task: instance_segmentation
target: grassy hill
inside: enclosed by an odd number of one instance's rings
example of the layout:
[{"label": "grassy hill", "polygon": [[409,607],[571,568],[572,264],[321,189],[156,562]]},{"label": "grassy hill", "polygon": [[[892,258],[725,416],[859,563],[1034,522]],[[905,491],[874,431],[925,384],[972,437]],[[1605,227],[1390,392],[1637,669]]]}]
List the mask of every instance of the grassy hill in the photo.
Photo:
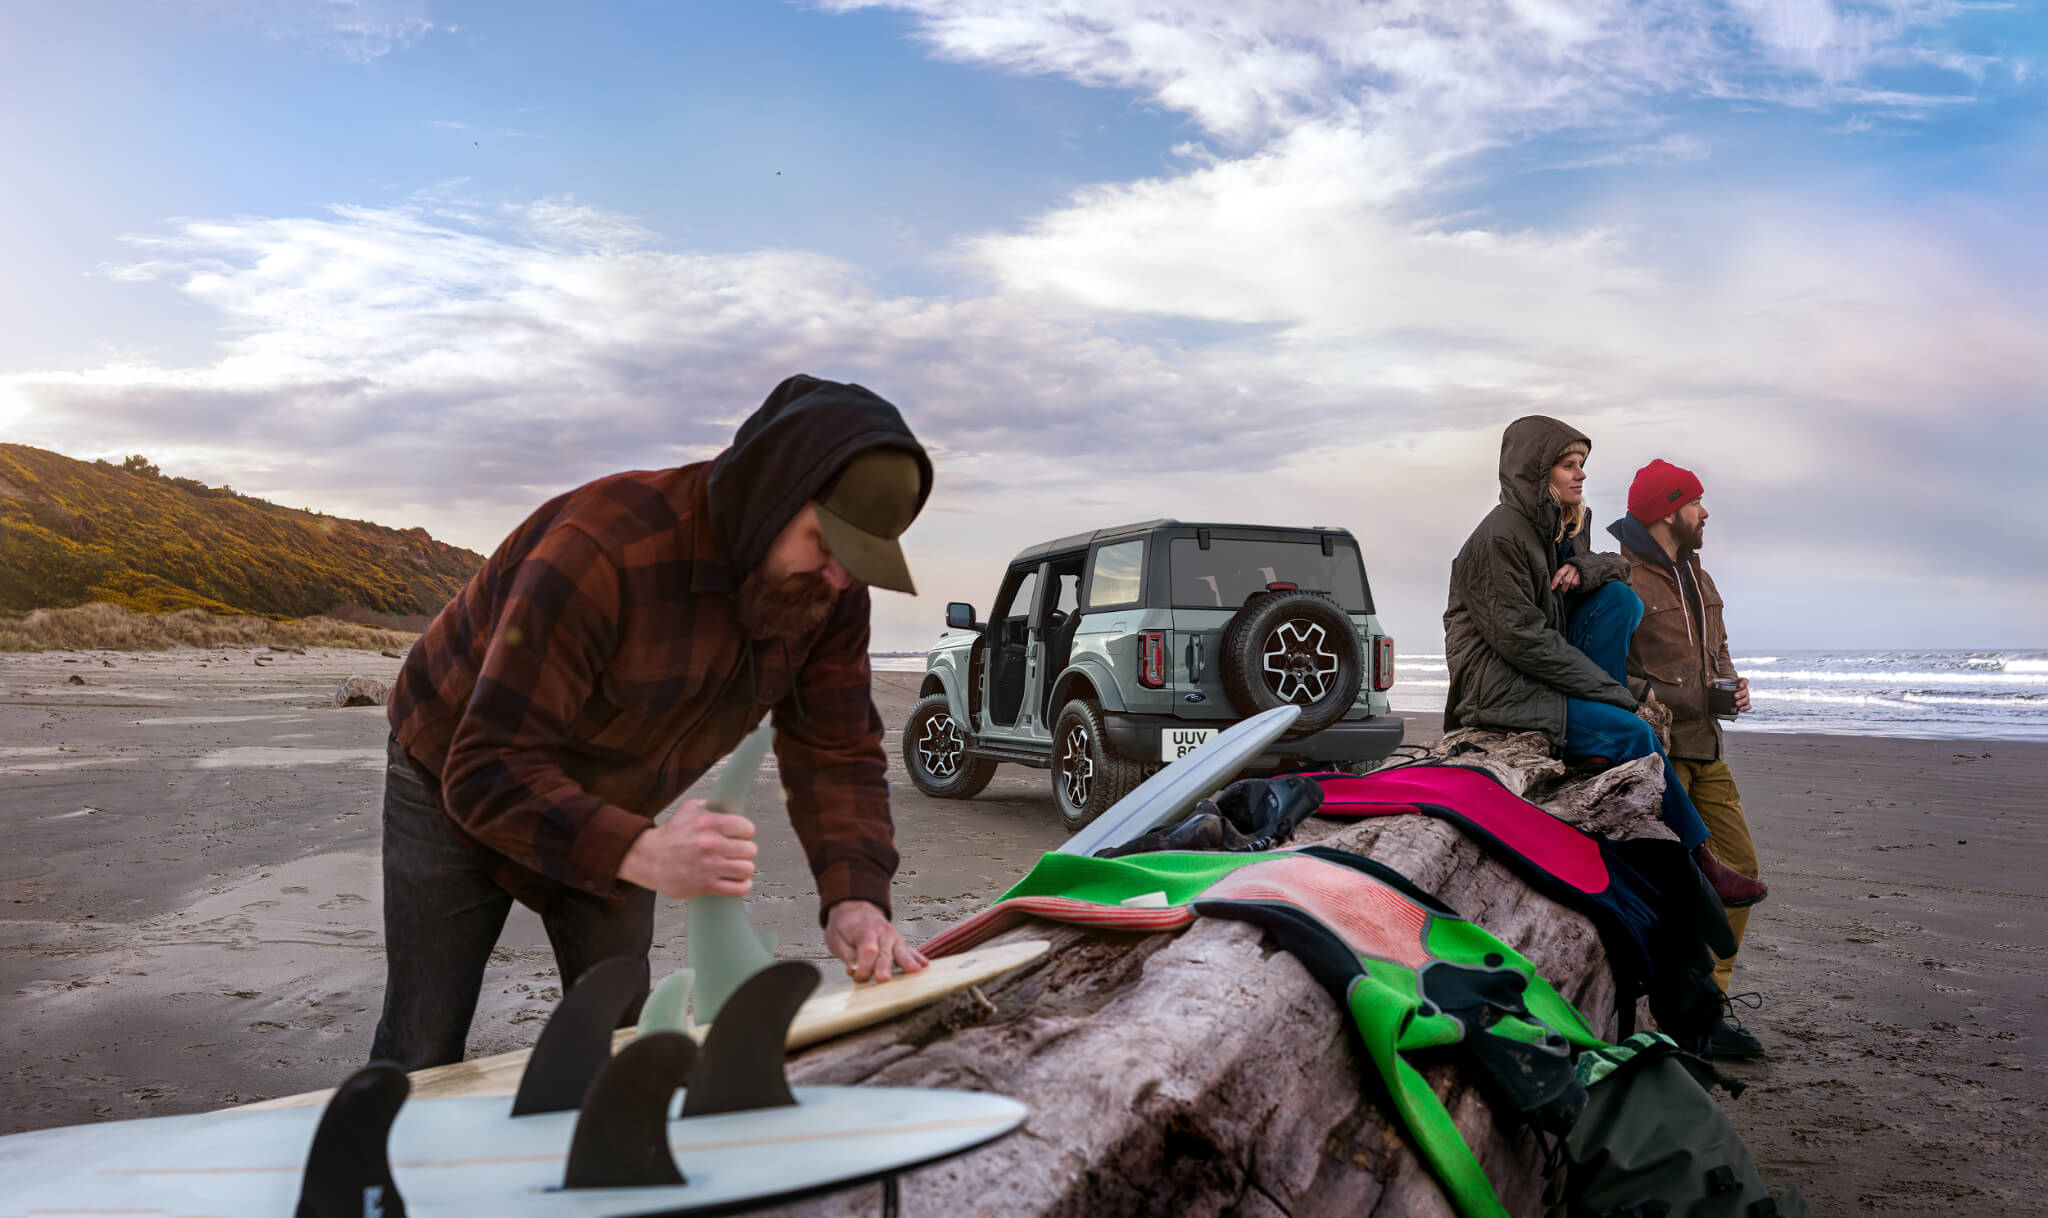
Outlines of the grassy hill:
[{"label": "grassy hill", "polygon": [[293,509],[184,478],[167,477],[140,456],[120,465],[80,461],[38,448],[0,443],[0,612],[107,602],[138,612],[158,614],[196,608],[219,614],[298,618],[352,605],[395,619],[436,612],[482,563],[481,555],[434,540],[422,529],[400,530]]}]

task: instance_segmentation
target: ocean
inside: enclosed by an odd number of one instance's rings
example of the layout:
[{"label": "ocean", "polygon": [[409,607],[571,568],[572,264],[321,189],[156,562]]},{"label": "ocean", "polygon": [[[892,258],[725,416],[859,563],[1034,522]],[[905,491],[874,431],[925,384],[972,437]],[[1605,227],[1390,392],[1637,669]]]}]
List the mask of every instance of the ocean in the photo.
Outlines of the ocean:
[{"label": "ocean", "polygon": [[[1753,711],[1728,724],[1728,729],[1933,738],[2048,741],[2048,651],[1854,651],[1776,650],[1733,655],[1736,671],[1749,679]],[[1449,676],[1442,654],[1397,655],[1393,706],[1408,711],[1442,711]]]},{"label": "ocean", "polygon": [[[1754,710],[1727,725],[1734,730],[1966,739],[2048,741],[2048,650],[1978,651],[1893,650],[1886,651],[1757,650],[1734,656],[1737,671],[1750,679]],[[1443,654],[1397,654],[1395,685],[1389,693],[1395,710],[1441,712],[1449,680]],[[877,656],[873,664],[881,671],[923,671],[921,657]]]}]

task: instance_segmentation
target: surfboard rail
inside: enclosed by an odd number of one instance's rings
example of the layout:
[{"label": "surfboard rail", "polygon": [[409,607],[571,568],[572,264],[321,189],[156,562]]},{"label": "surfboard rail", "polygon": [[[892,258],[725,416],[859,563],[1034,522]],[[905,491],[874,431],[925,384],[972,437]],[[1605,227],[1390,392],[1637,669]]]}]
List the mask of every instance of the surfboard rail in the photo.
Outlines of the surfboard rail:
[{"label": "surfboard rail", "polygon": [[[887,982],[836,986],[821,990],[804,1003],[790,1027],[786,1048],[793,1052],[908,1013],[999,976],[1044,955],[1051,945],[1046,939],[1024,939],[934,960],[921,972],[898,974]],[[528,1048],[411,1072],[412,1095],[416,1099],[514,1095],[532,1051]],[[329,1088],[239,1105],[240,1110],[257,1110],[323,1106],[334,1092]],[[614,1052],[633,1039],[636,1029],[624,1027],[613,1034]],[[711,1025],[701,1025],[684,1030],[701,1042]]]}]

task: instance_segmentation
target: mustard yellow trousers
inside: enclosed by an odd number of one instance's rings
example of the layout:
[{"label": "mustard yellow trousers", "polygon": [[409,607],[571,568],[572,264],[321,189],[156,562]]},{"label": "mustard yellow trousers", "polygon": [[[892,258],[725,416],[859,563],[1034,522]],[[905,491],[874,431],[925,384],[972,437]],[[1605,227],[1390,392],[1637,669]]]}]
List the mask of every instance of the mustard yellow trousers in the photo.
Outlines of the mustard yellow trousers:
[{"label": "mustard yellow trousers", "polygon": [[[1710,833],[1706,843],[1725,865],[1752,879],[1761,878],[1758,853],[1745,817],[1740,795],[1731,771],[1725,760],[1703,761],[1672,757],[1670,763]],[[1728,918],[1739,950],[1751,910],[1747,908],[1728,910]],[[1718,958],[1714,977],[1725,994],[1729,990],[1735,960]]]}]

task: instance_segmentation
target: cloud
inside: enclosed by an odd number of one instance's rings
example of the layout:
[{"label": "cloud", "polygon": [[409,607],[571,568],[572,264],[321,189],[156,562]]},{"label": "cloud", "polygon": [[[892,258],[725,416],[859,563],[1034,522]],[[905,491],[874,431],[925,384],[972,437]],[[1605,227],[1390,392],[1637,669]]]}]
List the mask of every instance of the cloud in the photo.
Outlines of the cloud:
[{"label": "cloud", "polygon": [[[1558,131],[1589,152],[1553,169],[1683,164],[1706,158],[1706,142],[1685,132],[1656,132],[1672,99],[1739,98],[1911,117],[1960,102],[1947,95],[1874,87],[1866,77],[1954,11],[1943,4],[1651,4],[1405,0],[1337,9],[1307,0],[1247,6],[1210,0],[1166,4],[899,0],[921,37],[949,57],[1130,89],[1186,114],[1236,152],[1183,144],[1180,172],[1090,187],[1010,230],[966,239],[960,258],[1009,293],[1092,314],[1187,319],[1266,329],[1260,351],[1358,393],[1403,390],[1437,400],[1639,400],[1730,383],[1729,367],[1769,369],[1746,382],[1834,394],[1843,386],[1812,383],[1961,324],[1926,299],[1925,283],[1893,272],[1931,247],[1970,261],[1931,217],[1884,221],[1817,197],[1745,189],[1733,178],[1702,199],[1644,189],[1606,203],[1589,198],[1579,221],[1515,227],[1472,205],[1490,150]],[[1816,366],[1795,333],[1832,346],[1842,363]],[[1780,305],[1785,279],[1806,276],[1795,306]],[[1927,366],[1947,369],[1956,362],[1930,349]]]},{"label": "cloud", "polygon": [[[1158,514],[1350,525],[1362,534],[1393,623],[1412,636],[1432,633],[1444,562],[1490,499],[1496,430],[1516,413],[1561,412],[1592,432],[1609,507],[1634,464],[1662,454],[1703,466],[1764,535],[1775,518],[1895,520],[1877,541],[1886,554],[1951,564],[1977,514],[2024,516],[2020,478],[1993,492],[1973,483],[1974,448],[1922,456],[1959,419],[1987,449],[2048,439],[2025,411],[1985,412],[2045,372],[2030,342],[2044,311],[2019,290],[2001,295],[1965,252],[1894,227],[1845,228],[1820,214],[1755,232],[1771,200],[1737,212],[1714,270],[1645,269],[1640,239],[1618,232],[1568,239],[1412,234],[1414,266],[1392,268],[1406,304],[1374,304],[1371,291],[1288,302],[1288,282],[1339,293],[1351,267],[1321,276],[1304,263],[1236,277],[1240,305],[1218,293],[1212,313],[1281,326],[1194,347],[1114,338],[1099,312],[1021,291],[958,299],[891,296],[842,261],[791,251],[709,256],[671,252],[631,220],[565,199],[490,209],[429,200],[398,208],[339,208],[326,217],[194,222],[136,241],[127,279],[165,284],[219,312],[227,338],[211,363],[171,368],[140,360],[0,377],[0,409],[10,437],[87,457],[143,451],[165,467],[289,502],[409,526],[487,550],[531,506],[587,477],[708,457],[777,380],[799,369],[867,384],[898,402],[938,457],[942,484],[912,546],[931,587],[986,599],[993,557],[1050,536]],[[915,644],[933,628],[912,601],[883,609],[888,639]],[[2007,555],[2040,555],[2040,541],[2013,532]],[[1459,290],[1460,267],[1485,280],[1482,294]]]},{"label": "cloud", "polygon": [[[898,3],[938,55],[1127,90],[1188,117],[1204,136],[1175,146],[1171,173],[1086,187],[1055,207],[946,250],[967,285],[951,297],[894,294],[854,262],[790,249],[712,255],[679,250],[629,216],[571,199],[481,202],[441,189],[399,206],[178,223],[139,237],[109,278],[202,303],[222,320],[218,357],[179,367],[137,358],[0,376],[0,423],[10,436],[87,456],[142,451],[176,473],[435,533],[484,550],[541,499],[600,473],[707,457],[774,383],[796,370],[862,382],[898,402],[939,459],[940,486],[909,544],[928,597],[877,601],[882,645],[921,645],[949,596],[986,602],[1001,555],[1056,535],[1160,515],[1348,525],[1360,533],[1389,622],[1407,638],[1433,637],[1449,557],[1492,499],[1498,428],[1522,412],[1561,413],[1596,436],[1596,506],[1611,518],[1634,465],[1662,455],[1702,470],[1739,566],[1716,574],[1755,606],[1786,580],[1826,578],[1840,617],[1816,628],[1811,595],[1744,636],[1781,647],[1818,628],[1880,644],[1934,640],[1879,633],[1907,620],[1960,620],[1944,600],[2020,607],[2048,594],[2048,550],[2025,528],[2032,476],[2014,454],[2048,448],[2048,423],[2029,407],[2048,378],[2035,338],[2048,322],[2047,269],[2029,214],[1996,201],[1917,212],[1825,181],[1766,188],[1733,176],[1742,152],[1672,128],[1671,99],[1729,98],[1839,110],[1850,120],[1927,116],[1961,103],[1871,83],[1936,9],[1495,4],[1038,4]],[[1491,154],[1551,134],[1581,153],[1557,172],[1602,168],[1603,192],[1544,222],[1509,222]],[[1732,170],[1707,192],[1659,176],[1705,162]],[[2018,610],[1981,610],[1976,620],[2021,622]]]},{"label": "cloud", "polygon": [[1542,167],[1548,169],[1576,169],[1633,165],[1657,165],[1702,160],[1712,154],[1709,146],[1696,136],[1674,132],[1651,142],[1621,147],[1599,155]]},{"label": "cloud", "polygon": [[397,50],[404,50],[438,27],[427,16],[427,0],[185,0],[198,15],[227,24],[253,26],[273,40],[303,42],[360,63],[371,63]]},{"label": "cloud", "polygon": [[[1676,0],[1398,0],[1335,6],[1316,0],[1177,0],[824,0],[827,9],[891,8],[911,14],[918,36],[945,57],[1132,91],[1222,137],[1251,142],[1314,121],[1352,122],[1395,138],[1412,150],[1437,141],[1459,146],[1536,131],[1601,125],[1633,99],[1671,95],[1797,99],[1812,104],[1913,107],[1928,104],[1916,93],[1862,89],[1856,83],[1869,68],[1912,52],[1901,43],[1957,14],[1944,0],[1897,0],[1839,10],[1828,0],[1736,0],[1728,5]],[[1979,78],[1992,57],[1935,56],[1924,62]]]},{"label": "cloud", "polygon": [[[182,453],[198,472],[259,490],[245,467],[267,463],[291,479],[278,493],[336,495],[369,509],[392,494],[439,497],[507,512],[577,480],[626,465],[669,464],[714,450],[775,382],[799,369],[862,380],[901,402],[965,477],[1031,477],[1014,459],[1026,452],[1062,476],[1221,459],[1271,461],[1312,424],[1272,428],[1264,444],[1231,434],[1236,402],[1294,391],[1293,376],[1227,355],[1192,358],[1112,338],[1009,299],[921,300],[878,293],[853,266],[794,251],[707,257],[663,251],[630,219],[564,200],[478,210],[444,204],[336,209],[327,217],[194,222],[131,242],[139,257],[109,272],[131,283],[161,282],[219,312],[226,339],[216,360],[194,368],[130,360],[86,370],[21,373],[0,378],[0,411],[11,401],[14,434],[75,449],[82,435],[113,436],[112,447]],[[1190,367],[1230,368],[1235,386],[1215,401],[1183,401]],[[1102,419],[1116,416],[1119,448],[1099,446]]]}]

